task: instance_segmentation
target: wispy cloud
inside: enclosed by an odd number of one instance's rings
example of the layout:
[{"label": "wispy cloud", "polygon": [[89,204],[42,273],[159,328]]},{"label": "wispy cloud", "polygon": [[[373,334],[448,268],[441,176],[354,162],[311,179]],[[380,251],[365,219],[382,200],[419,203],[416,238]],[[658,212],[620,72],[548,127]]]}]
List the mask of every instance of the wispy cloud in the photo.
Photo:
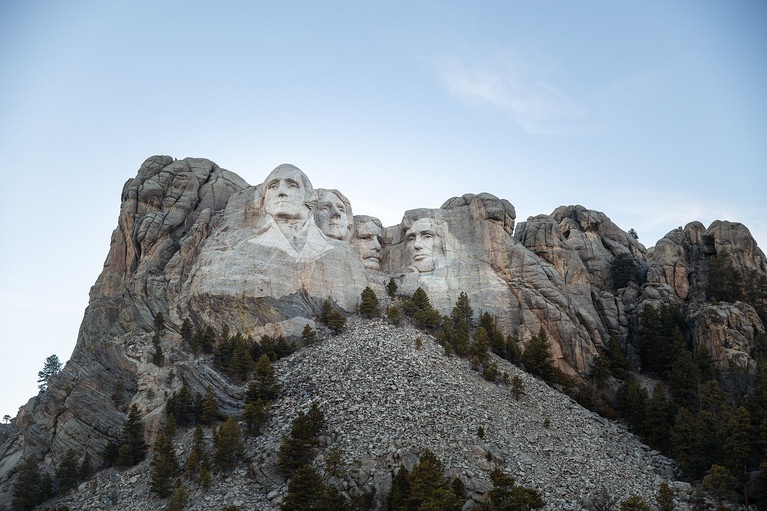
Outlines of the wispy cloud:
[{"label": "wispy cloud", "polygon": [[503,110],[511,115],[527,133],[544,135],[577,133],[588,126],[585,120],[586,108],[575,101],[560,87],[553,83],[545,66],[531,66],[522,60],[505,57],[499,57],[486,62],[467,64],[455,61],[444,62],[440,68],[441,77],[450,93],[468,103]]}]

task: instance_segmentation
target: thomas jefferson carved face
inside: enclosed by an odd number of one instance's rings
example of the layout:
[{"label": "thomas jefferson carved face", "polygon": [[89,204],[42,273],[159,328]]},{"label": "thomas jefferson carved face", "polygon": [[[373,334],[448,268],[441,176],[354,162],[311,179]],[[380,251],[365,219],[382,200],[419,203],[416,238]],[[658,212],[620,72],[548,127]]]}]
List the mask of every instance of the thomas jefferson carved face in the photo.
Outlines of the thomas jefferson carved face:
[{"label": "thomas jefferson carved face", "polygon": [[328,190],[323,190],[319,198],[315,220],[321,231],[328,237],[340,240],[348,239],[350,221],[348,215],[347,207],[339,196]]},{"label": "thomas jefferson carved face", "polygon": [[353,244],[359,255],[365,268],[372,270],[379,271],[381,263],[380,255],[383,239],[383,233],[381,225],[376,220],[371,217],[363,217],[359,219],[355,216],[355,236]]},{"label": "thomas jefferson carved face", "polygon": [[306,197],[312,191],[307,189],[305,182],[305,177],[301,171],[291,165],[282,165],[273,170],[265,181],[264,192],[264,208],[266,213],[277,219],[306,220],[310,211],[306,204]]},{"label": "thomas jefferson carved face", "polygon": [[409,253],[411,266],[415,267],[421,273],[433,271],[435,266],[433,257],[434,243],[436,235],[431,220],[427,218],[422,218],[413,223],[406,233],[407,248]]}]

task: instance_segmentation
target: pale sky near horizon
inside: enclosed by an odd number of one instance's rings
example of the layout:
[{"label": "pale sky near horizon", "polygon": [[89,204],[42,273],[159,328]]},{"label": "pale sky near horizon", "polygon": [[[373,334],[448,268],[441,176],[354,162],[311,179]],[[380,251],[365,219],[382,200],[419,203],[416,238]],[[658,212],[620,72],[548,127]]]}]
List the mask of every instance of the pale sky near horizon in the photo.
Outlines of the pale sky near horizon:
[{"label": "pale sky near horizon", "polygon": [[37,392],[37,374],[49,354],[70,358],[91,287],[102,268],[117,221],[122,186],[151,154],[205,157],[256,185],[279,163],[290,162],[303,169],[316,187],[340,189],[351,200],[354,213],[380,217],[386,226],[398,223],[406,209],[439,207],[450,196],[487,191],[512,202],[519,221],[573,203],[604,212],[622,229],[634,228],[648,249],[668,231],[692,221],[729,220],[746,224],[764,251],[767,241],[767,2],[757,0],[715,1],[394,1],[386,2],[74,0],[70,2],[8,0],[0,4],[0,205],[2,232],[0,239],[0,416],[11,415]]}]

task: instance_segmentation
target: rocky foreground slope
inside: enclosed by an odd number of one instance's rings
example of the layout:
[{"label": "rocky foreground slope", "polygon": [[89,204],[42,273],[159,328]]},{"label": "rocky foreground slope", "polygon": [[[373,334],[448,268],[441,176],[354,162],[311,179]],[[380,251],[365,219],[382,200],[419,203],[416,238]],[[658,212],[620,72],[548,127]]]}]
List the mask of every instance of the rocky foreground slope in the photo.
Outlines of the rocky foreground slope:
[{"label": "rocky foreground slope", "polygon": [[[342,450],[347,473],[337,484],[350,496],[361,490],[372,492],[379,507],[391,486],[393,471],[401,464],[411,468],[426,447],[443,461],[450,477],[459,477],[478,502],[491,487],[489,472],[496,466],[517,479],[518,483],[541,490],[551,510],[586,510],[594,497],[604,489],[620,499],[639,494],[650,502],[661,482],[666,481],[676,488],[679,509],[685,509],[690,486],[673,481],[673,462],[651,450],[623,428],[588,411],[564,395],[501,359],[497,361],[501,370],[523,379],[526,394],[517,401],[511,396],[509,385],[487,382],[462,359],[445,356],[443,348],[431,338],[409,326],[394,326],[384,320],[367,320],[354,317],[343,334],[320,341],[274,363],[275,371],[284,388],[272,408],[262,435],[246,440],[248,461],[229,474],[218,474],[207,493],[190,482],[190,510],[220,509],[227,504],[262,510],[278,509],[288,485],[276,469],[277,449],[299,410],[307,411],[312,403],[319,403],[328,424],[313,464],[320,470],[331,447]],[[149,460],[125,471],[109,469],[81,485],[78,491],[49,503],[84,510],[108,509],[125,510],[158,508],[164,503],[148,490]],[[185,460],[191,445],[191,429],[176,441],[180,459]],[[187,355],[175,365],[183,380],[183,365],[204,363]],[[150,344],[140,341],[142,363],[150,364]],[[242,398],[243,388],[232,387],[232,402]],[[140,395],[149,396],[152,384],[146,381]],[[141,406],[150,413],[151,400],[144,400]],[[414,341],[419,335],[424,342],[419,349]],[[484,438],[477,437],[479,426],[484,427]],[[163,374],[156,374],[158,385],[165,380]]]}]

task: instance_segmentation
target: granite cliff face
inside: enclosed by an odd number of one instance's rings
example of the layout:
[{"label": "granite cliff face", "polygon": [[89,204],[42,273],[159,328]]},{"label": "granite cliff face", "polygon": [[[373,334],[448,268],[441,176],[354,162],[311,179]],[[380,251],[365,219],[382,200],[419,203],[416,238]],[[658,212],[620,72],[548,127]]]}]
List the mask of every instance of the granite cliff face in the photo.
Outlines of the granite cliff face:
[{"label": "granite cliff face", "polygon": [[[593,358],[615,337],[630,356],[635,351],[643,306],[675,305],[681,308],[694,349],[707,348],[717,366],[753,370],[756,339],[766,330],[755,308],[743,302],[706,302],[713,257],[726,255],[743,278],[767,278],[767,260],[744,226],[717,220],[707,229],[697,221],[671,232],[649,250],[599,212],[579,206],[561,206],[549,215],[537,215],[517,224],[513,204],[488,193],[468,194],[447,200],[440,208],[405,211],[401,224],[384,228],[375,218],[352,214],[352,206],[339,190],[315,190],[307,176],[292,165],[279,165],[258,186],[250,186],[235,174],[201,158],[176,161],[168,156],[150,157],[123,189],[119,218],[103,271],[93,288],[71,361],[49,384],[48,392],[31,400],[15,419],[18,430],[0,446],[0,507],[8,503],[15,474],[22,459],[33,454],[53,468],[69,448],[88,450],[96,461],[108,440],[118,435],[124,418],[114,394],[119,391],[125,404],[140,404],[150,438],[162,424],[167,397],[184,383],[195,392],[213,388],[221,411],[238,417],[243,390],[200,360],[190,360],[173,346],[181,342],[176,330],[187,317],[197,326],[228,327],[248,335],[298,335],[306,324],[313,326],[325,299],[347,313],[354,313],[365,286],[384,298],[386,283],[393,279],[404,296],[421,287],[441,314],[449,314],[460,292],[466,292],[475,311],[489,312],[503,332],[514,337],[521,347],[542,328],[547,333],[556,365],[566,373],[577,376],[589,373]],[[153,318],[161,312],[168,322],[170,363],[160,369],[148,360]],[[631,261],[636,277],[619,287],[612,270],[617,260]]]}]

